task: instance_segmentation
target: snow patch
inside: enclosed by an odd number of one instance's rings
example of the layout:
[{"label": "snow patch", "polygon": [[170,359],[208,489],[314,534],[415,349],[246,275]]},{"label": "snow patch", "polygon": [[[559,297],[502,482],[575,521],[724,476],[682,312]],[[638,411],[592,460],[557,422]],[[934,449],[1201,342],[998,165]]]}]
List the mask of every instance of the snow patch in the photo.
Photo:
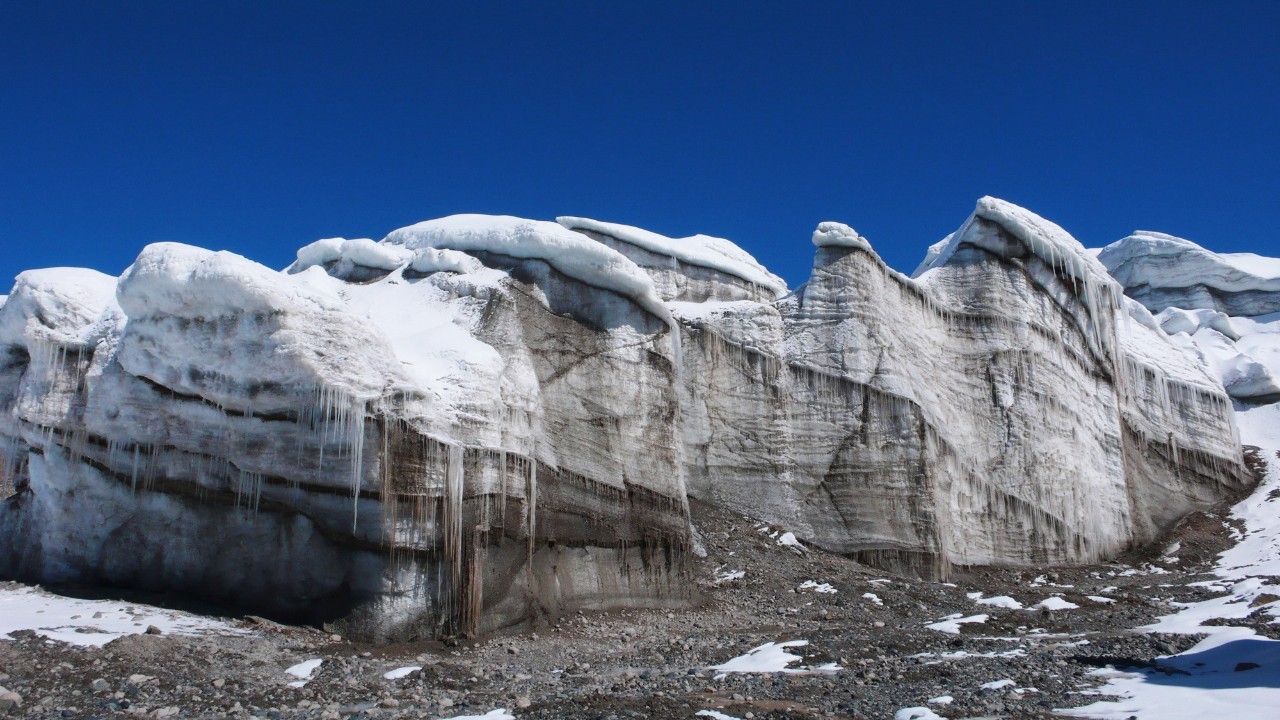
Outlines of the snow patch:
[{"label": "snow patch", "polygon": [[842,669],[839,665],[831,663],[813,667],[789,668],[791,664],[800,661],[803,657],[786,652],[787,648],[803,647],[809,644],[806,639],[781,642],[770,642],[753,649],[745,654],[734,658],[724,663],[708,668],[725,673],[773,673],[777,672],[795,674],[834,673]]},{"label": "snow patch", "polygon": [[718,575],[713,582],[717,585],[727,582],[738,580],[745,577],[745,571],[736,571],[728,572]]},{"label": "snow patch", "polygon": [[982,614],[967,616],[958,613],[946,617],[940,621],[925,625],[926,628],[950,634],[959,634],[961,630],[960,626],[964,624],[985,623],[990,617],[986,614]]},{"label": "snow patch", "polygon": [[1065,600],[1057,596],[1051,596],[1034,605],[1033,608],[1039,608],[1054,611],[1075,609],[1080,607],[1076,604]]},{"label": "snow patch", "polygon": [[895,713],[894,720],[946,720],[946,718],[938,715],[928,708],[921,706],[900,709]]},{"label": "snow patch", "polygon": [[717,710],[704,709],[696,712],[695,715],[697,716],[713,718],[713,720],[739,720],[741,719],[716,711]]},{"label": "snow patch", "polygon": [[978,604],[1009,609],[1021,609],[1024,607],[1022,603],[1009,596],[1003,595],[984,598],[982,592],[968,593],[967,596]]},{"label": "snow patch", "polygon": [[476,715],[456,716],[448,718],[443,718],[440,720],[515,720],[515,717],[504,708],[500,708],[488,712],[483,715]]},{"label": "snow patch", "polygon": [[798,552],[805,553],[806,549],[803,544],[799,541],[793,533],[788,531],[782,534],[777,540],[778,546],[788,547]]},{"label": "snow patch", "polygon": [[284,672],[300,679],[288,683],[289,687],[300,688],[306,685],[311,678],[315,670],[319,668],[323,661],[322,659],[311,659],[287,668]]},{"label": "snow patch", "polygon": [[801,584],[798,589],[802,591],[809,590],[817,593],[828,594],[834,594],[838,592],[836,588],[826,583],[818,583],[813,580],[808,580]]},{"label": "snow patch", "polygon": [[40,636],[74,645],[100,647],[120,637],[144,633],[151,625],[167,634],[192,635],[215,634],[238,635],[246,633],[215,619],[141,604],[112,600],[90,600],[65,597],[34,588],[0,588],[0,639],[12,639],[10,633],[30,629]]}]

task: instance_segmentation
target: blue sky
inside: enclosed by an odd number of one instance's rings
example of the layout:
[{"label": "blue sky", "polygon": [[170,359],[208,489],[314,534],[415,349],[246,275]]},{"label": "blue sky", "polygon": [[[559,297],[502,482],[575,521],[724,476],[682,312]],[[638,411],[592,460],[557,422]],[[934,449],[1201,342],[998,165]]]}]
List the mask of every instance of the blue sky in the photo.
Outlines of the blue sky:
[{"label": "blue sky", "polygon": [[179,1],[160,3],[1,3],[0,21],[0,285],[30,266],[81,265],[119,274],[147,242],[170,240],[235,251],[280,268],[299,246],[322,236],[374,237],[419,220],[459,212],[503,213],[547,219],[564,213],[635,224],[672,236],[700,232],[734,239],[794,285],[805,280],[813,255],[808,235],[822,219],[851,223],[895,267],[910,272],[930,244],[957,227],[984,193],[1016,201],[1061,224],[1088,245],[1104,244],[1140,227],[1178,234],[1215,249],[1280,255],[1275,223],[1280,201],[1280,3],[1186,2],[1129,3],[624,3],[598,2],[284,3]]}]

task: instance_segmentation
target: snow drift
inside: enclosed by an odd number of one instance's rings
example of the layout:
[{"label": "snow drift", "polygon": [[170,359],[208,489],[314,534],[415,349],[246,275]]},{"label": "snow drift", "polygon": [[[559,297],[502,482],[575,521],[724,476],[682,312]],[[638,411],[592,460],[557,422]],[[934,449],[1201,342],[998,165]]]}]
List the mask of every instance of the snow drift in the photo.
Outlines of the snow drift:
[{"label": "snow drift", "polygon": [[1145,308],[1125,298],[1103,266],[1061,228],[1018,207],[986,197],[959,230],[933,249],[915,281],[885,266],[866,239],[839,222],[818,225],[813,276],[795,292],[728,240],[703,236],[675,239],[623,225],[562,216],[558,223],[465,214],[408,226],[379,241],[332,238],[307,245],[284,273],[238,256],[169,243],[148,246],[120,279],[71,268],[23,273],[0,311],[0,443],[9,498],[0,505],[0,575],[45,581],[84,581],[196,593],[298,618],[335,622],[373,639],[465,635],[585,607],[679,606],[690,602],[691,495],[783,525],[813,544],[880,565],[939,578],[956,564],[1084,562],[1114,554],[1246,483],[1229,400],[1213,370],[1169,340]]}]

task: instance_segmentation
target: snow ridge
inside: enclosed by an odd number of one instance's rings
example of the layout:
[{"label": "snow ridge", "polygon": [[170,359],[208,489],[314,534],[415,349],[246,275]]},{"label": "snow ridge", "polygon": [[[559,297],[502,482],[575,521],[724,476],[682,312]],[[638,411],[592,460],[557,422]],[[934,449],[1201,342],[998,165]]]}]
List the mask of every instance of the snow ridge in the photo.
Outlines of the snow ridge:
[{"label": "snow ridge", "polygon": [[683,238],[670,238],[648,230],[626,225],[570,216],[561,216],[556,219],[560,225],[571,230],[585,230],[609,236],[658,254],[673,258],[687,264],[717,270],[770,290],[780,297],[787,292],[786,282],[770,272],[753,257],[729,240],[700,234]]},{"label": "snow ridge", "polygon": [[410,250],[429,248],[487,252],[519,258],[543,260],[568,276],[590,285],[615,292],[631,299],[650,313],[669,323],[673,322],[669,311],[657,296],[652,280],[640,267],[617,251],[554,223],[504,216],[462,214],[422,222],[390,232],[382,242],[389,245],[400,245]]}]

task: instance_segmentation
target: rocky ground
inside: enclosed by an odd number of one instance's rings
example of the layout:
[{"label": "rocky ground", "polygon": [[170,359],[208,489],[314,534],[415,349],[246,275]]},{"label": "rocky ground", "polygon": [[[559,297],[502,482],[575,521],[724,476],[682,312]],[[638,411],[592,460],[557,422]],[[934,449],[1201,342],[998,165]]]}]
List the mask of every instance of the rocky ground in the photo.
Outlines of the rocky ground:
[{"label": "rocky ground", "polygon": [[[234,620],[240,635],[137,634],[95,648],[67,645],[21,630],[0,644],[0,712],[31,717],[436,718],[481,715],[502,707],[520,718],[692,718],[710,709],[732,718],[892,718],[901,708],[925,706],[948,718],[1050,718],[1053,709],[1084,705],[1100,698],[1079,695],[1100,685],[1089,672],[1105,665],[1141,665],[1195,644],[1194,636],[1144,634],[1131,630],[1173,610],[1172,602],[1206,599],[1210,591],[1192,587],[1229,541],[1223,510],[1189,517],[1152,548],[1109,564],[1079,568],[989,569],[960,572],[947,584],[889,576],[841,557],[782,543],[782,529],[705,506],[695,508],[707,554],[697,565],[705,601],[696,609],[680,612],[634,611],[581,614],[545,622],[534,629],[450,647],[437,643],[379,646],[357,644],[318,629],[287,627],[250,619]],[[769,642],[807,640],[791,670],[837,664],[840,670],[758,674],[722,672],[711,668]],[[285,670],[314,658],[322,661],[305,683]],[[1007,595],[1024,607],[1016,608],[977,601]],[[416,665],[401,678],[386,679],[387,672]],[[1261,619],[1255,627],[1274,636],[1274,626]]]}]

